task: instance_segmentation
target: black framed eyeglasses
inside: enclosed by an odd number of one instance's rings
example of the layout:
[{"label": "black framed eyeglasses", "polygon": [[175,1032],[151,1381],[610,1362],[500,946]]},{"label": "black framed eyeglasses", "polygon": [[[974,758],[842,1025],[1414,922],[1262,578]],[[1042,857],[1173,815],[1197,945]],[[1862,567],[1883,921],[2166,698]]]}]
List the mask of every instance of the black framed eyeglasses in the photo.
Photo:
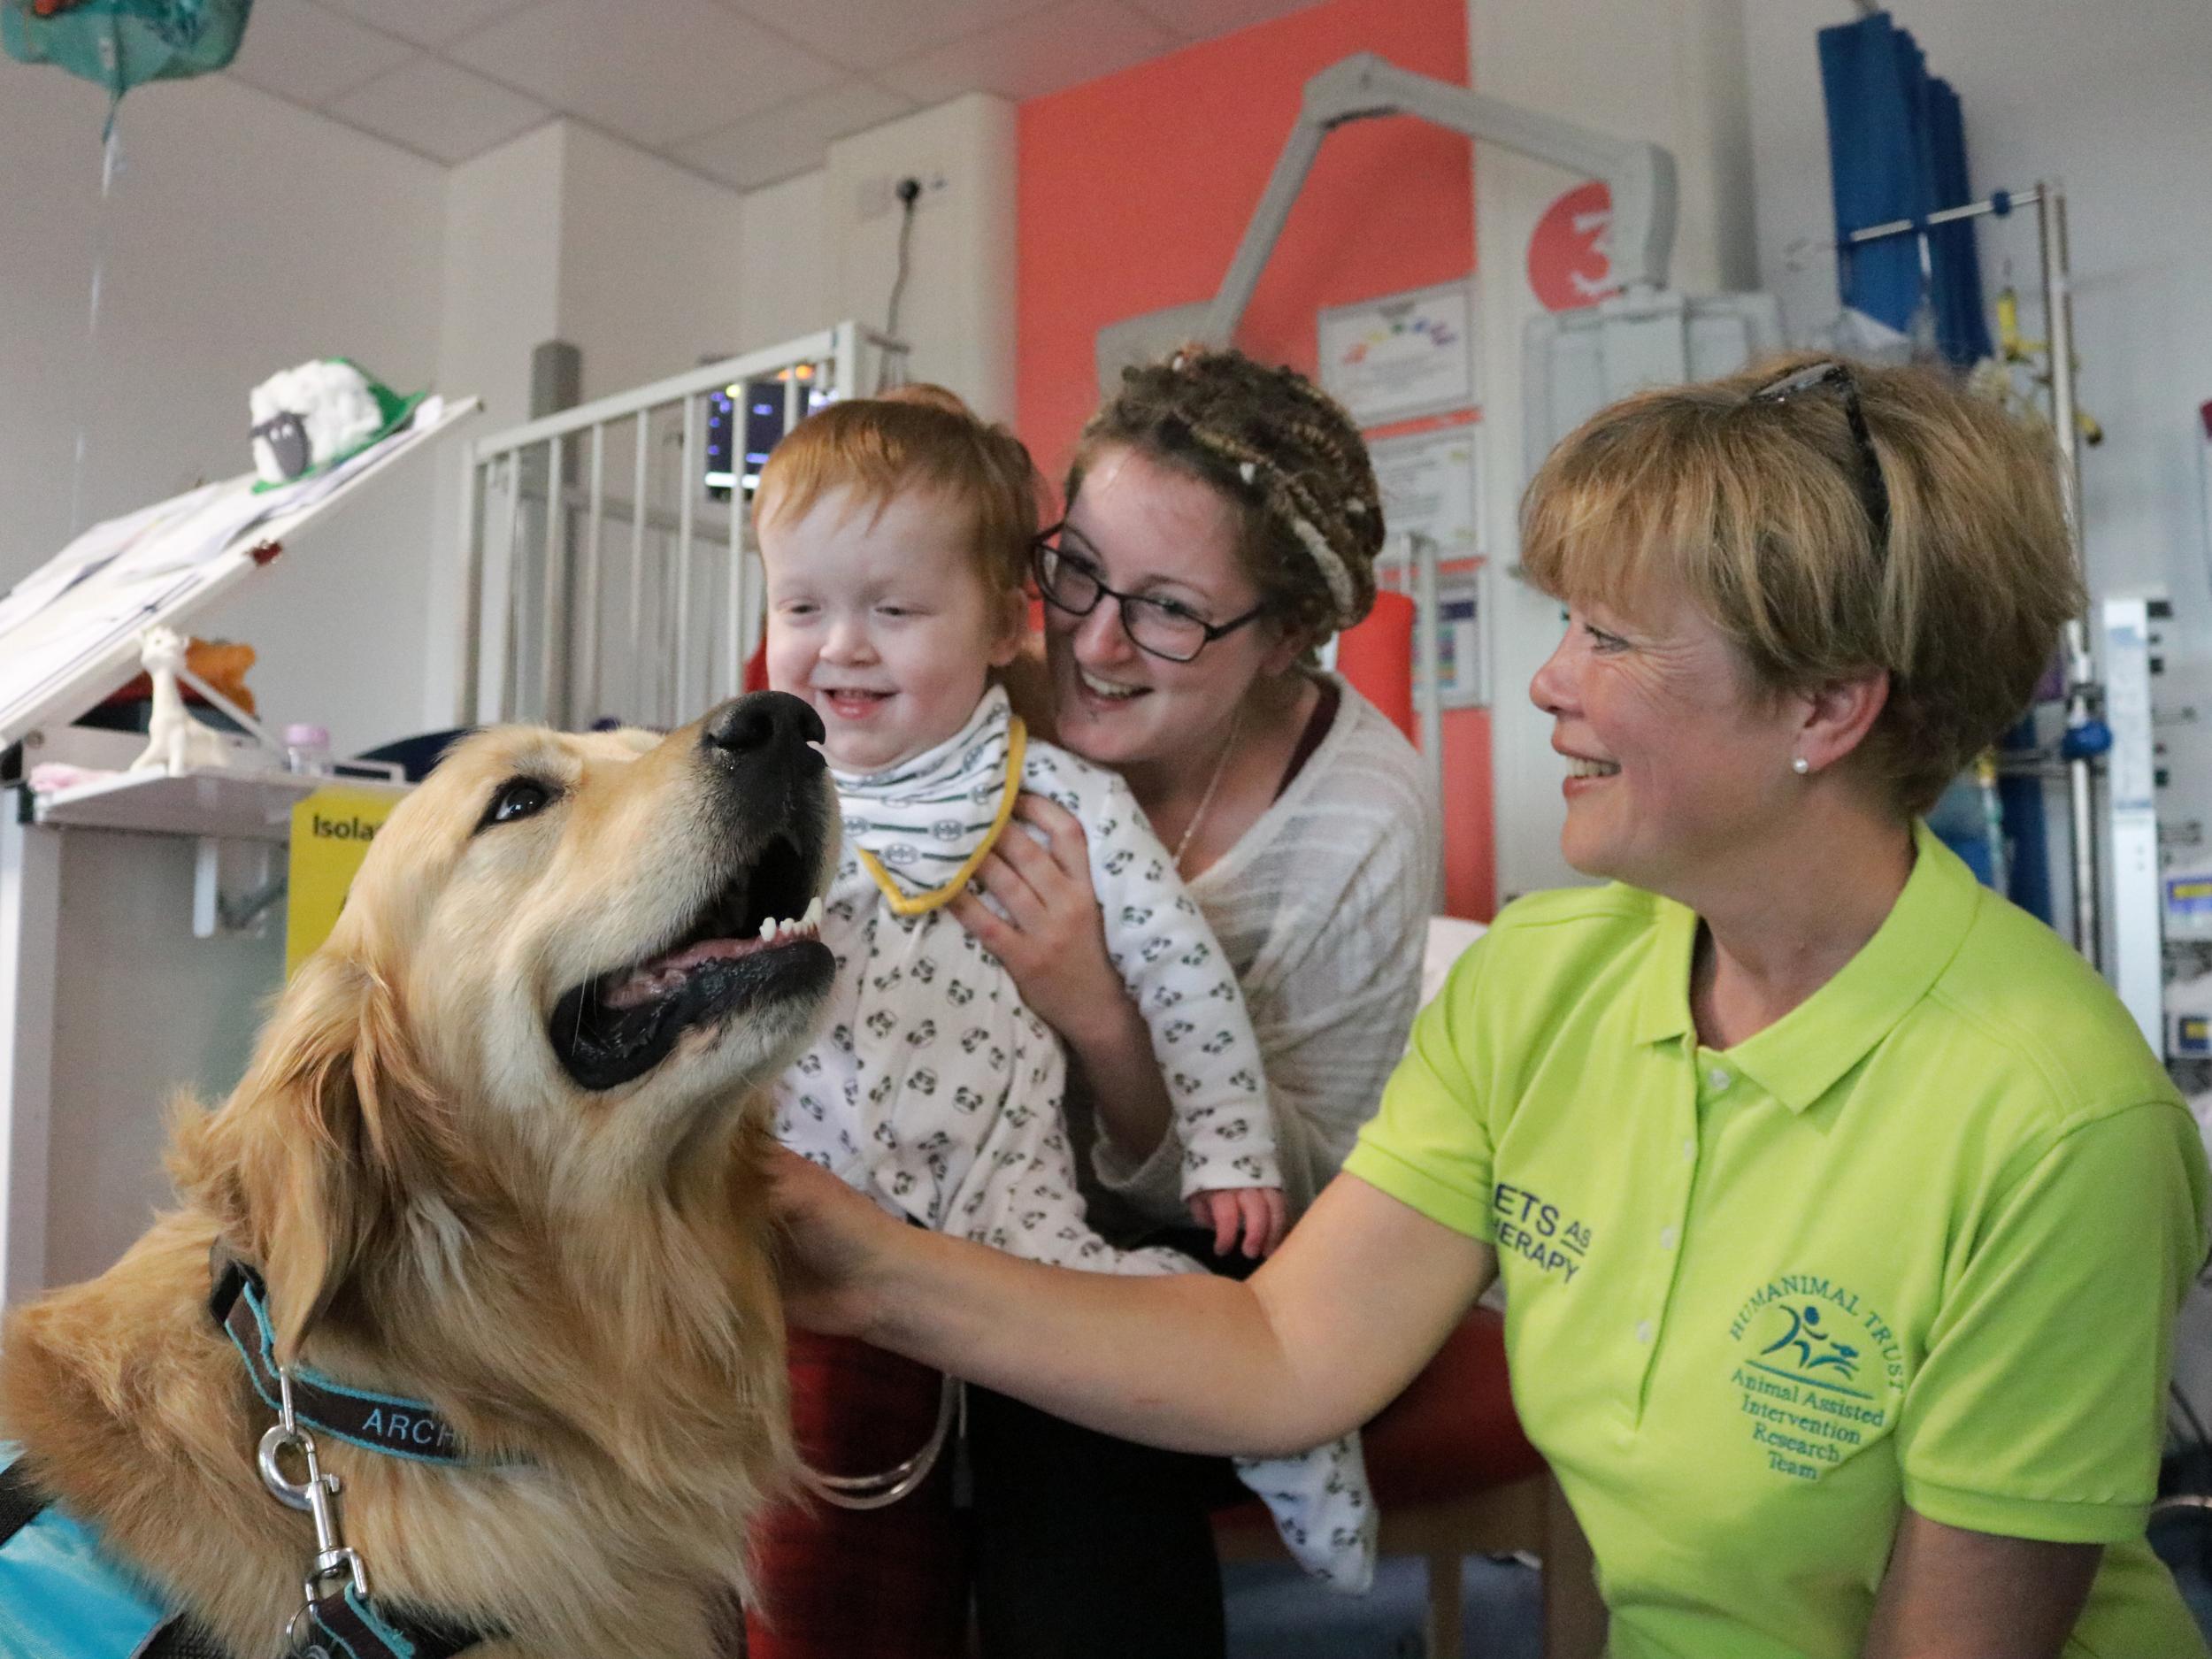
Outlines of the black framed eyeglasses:
[{"label": "black framed eyeglasses", "polygon": [[1056,525],[1040,534],[1032,543],[1032,565],[1041,594],[1047,603],[1072,617],[1088,616],[1104,598],[1118,602],[1121,627],[1133,644],[1147,653],[1177,664],[1193,661],[1207,645],[1242,628],[1263,614],[1268,607],[1264,602],[1231,620],[1216,625],[1174,602],[1120,592],[1104,585],[1094,565],[1081,555],[1064,549],[1059,541],[1065,525]]},{"label": "black framed eyeglasses", "polygon": [[1860,495],[1871,526],[1877,554],[1886,554],[1889,539],[1891,504],[1886,480],[1863,409],[1856,378],[1848,365],[1838,360],[1825,360],[1793,372],[1752,393],[1748,402],[1783,403],[1799,396],[1835,388],[1861,460]]}]

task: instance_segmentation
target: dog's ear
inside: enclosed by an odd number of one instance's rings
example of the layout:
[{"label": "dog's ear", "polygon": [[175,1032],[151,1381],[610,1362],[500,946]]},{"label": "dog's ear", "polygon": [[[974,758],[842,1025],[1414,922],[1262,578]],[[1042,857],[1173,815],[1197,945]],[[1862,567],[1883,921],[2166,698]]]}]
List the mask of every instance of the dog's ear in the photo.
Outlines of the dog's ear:
[{"label": "dog's ear", "polygon": [[279,1001],[247,1075],[225,1107],[210,1118],[180,1126],[176,1171],[180,1185],[213,1210],[224,1237],[267,1279],[280,1357],[291,1360],[302,1338],[379,1258],[403,1248],[409,1203],[438,1191],[454,1148],[446,1120],[404,1038],[403,1011],[393,984],[358,956],[326,948],[304,962]]}]

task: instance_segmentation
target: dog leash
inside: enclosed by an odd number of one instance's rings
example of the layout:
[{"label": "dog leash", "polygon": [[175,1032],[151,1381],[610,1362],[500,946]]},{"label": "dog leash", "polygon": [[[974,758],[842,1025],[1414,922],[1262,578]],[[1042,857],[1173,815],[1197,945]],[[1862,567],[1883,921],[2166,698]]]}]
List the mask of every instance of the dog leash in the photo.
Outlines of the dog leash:
[{"label": "dog leash", "polygon": [[[256,1392],[279,1417],[261,1436],[255,1458],[263,1484],[280,1503],[311,1514],[317,1542],[303,1580],[303,1605],[287,1627],[288,1659],[445,1659],[503,1632],[472,1629],[427,1615],[381,1607],[373,1595],[366,1562],[344,1539],[340,1511],[341,1481],[321,1469],[315,1431],[389,1455],[450,1465],[471,1463],[449,1422],[426,1402],[342,1386],[311,1369],[278,1363],[263,1279],[218,1240],[211,1253],[210,1315],[241,1354]],[[284,1468],[288,1453],[305,1472],[296,1479]]]},{"label": "dog leash", "polygon": [[918,1453],[884,1471],[863,1476],[850,1477],[821,1474],[801,1459],[798,1470],[802,1484],[821,1499],[840,1509],[862,1511],[887,1508],[910,1494],[931,1475],[946,1445],[956,1417],[966,1399],[960,1383],[949,1374],[942,1378],[938,1414],[930,1436]]},{"label": "dog leash", "polygon": [[[315,1440],[297,1416],[289,1367],[277,1366],[280,1418],[260,1440],[256,1461],[265,1486],[280,1502],[311,1513],[317,1542],[303,1580],[304,1604],[287,1627],[289,1659],[448,1659],[487,1639],[488,1634],[433,1618],[380,1609],[373,1598],[365,1561],[343,1538],[337,1502],[342,1487],[338,1478],[321,1470]],[[305,1479],[296,1481],[284,1472],[281,1459],[288,1449],[304,1465]]]}]

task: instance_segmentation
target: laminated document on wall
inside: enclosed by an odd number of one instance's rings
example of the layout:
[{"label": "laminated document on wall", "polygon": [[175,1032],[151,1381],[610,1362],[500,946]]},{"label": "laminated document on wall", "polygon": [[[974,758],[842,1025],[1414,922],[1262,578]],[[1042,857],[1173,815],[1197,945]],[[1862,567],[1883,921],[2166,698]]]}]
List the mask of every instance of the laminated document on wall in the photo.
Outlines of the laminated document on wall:
[{"label": "laminated document on wall", "polygon": [[1360,427],[1371,427],[1470,407],[1479,401],[1473,350],[1473,306],[1471,278],[1425,288],[1322,310],[1316,319],[1318,370],[1323,388],[1340,402]]},{"label": "laminated document on wall", "polygon": [[257,490],[253,473],[204,487],[95,526],[0,597],[0,751],[43,725],[73,720],[137,672],[141,634],[156,622],[178,626],[211,603],[288,540],[370,478],[478,409],[474,397],[449,403],[432,396],[417,409],[408,426],[327,472],[270,489]]}]

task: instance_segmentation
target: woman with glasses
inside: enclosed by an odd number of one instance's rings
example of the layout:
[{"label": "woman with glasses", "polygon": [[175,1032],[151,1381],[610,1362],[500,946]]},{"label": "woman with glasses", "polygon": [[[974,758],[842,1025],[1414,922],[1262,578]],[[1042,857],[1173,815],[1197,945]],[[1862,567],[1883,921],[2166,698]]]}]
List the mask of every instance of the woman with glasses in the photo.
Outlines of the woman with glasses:
[{"label": "woman with glasses", "polygon": [[1038,1269],[894,1228],[803,1168],[782,1171],[780,1201],[796,1240],[791,1309],[1101,1429],[1191,1451],[1252,1453],[1310,1443],[1365,1419],[1402,1386],[1485,1286],[1503,1278],[1516,1404],[1588,1534],[1610,1610],[1613,1659],[2016,1659],[2208,1653],[2143,1529],[2156,1483],[2175,1310],[2206,1254],[2207,1166],[2195,1124],[2126,1012],[2092,970],[2039,924],[1980,887],[1919,818],[1952,777],[2018,716],[2082,597],[2048,443],[1931,373],[1799,362],[1781,373],[1642,394],[1597,415],[1549,457],[1524,501],[1524,568],[1568,606],[1569,633],[1531,687],[1564,763],[1566,856],[1607,886],[1536,895],[1509,907],[1429,1007],[1359,1144],[1280,1250],[1248,1280],[1105,1281]]},{"label": "woman with glasses", "polygon": [[[1038,539],[1033,567],[1045,606],[1046,726],[1058,744],[1124,777],[1226,953],[1259,1038],[1284,1186],[1294,1216],[1333,1175],[1401,1055],[1418,1000],[1423,945],[1440,866],[1440,812],[1419,757],[1394,726],[1340,679],[1310,665],[1313,647],[1367,614],[1384,528],[1375,478],[1359,433],[1344,411],[1302,376],[1228,352],[1192,350],[1133,372],[1083,432],[1066,485],[1066,519]],[[970,1391],[979,1616],[987,1653],[1039,1659],[1071,1655],[1217,1655],[1225,1640],[1208,1506],[1238,1497],[1219,1460],[1171,1459],[981,1391]],[[1061,1034],[1071,1060],[1070,1111],[1094,1221],[1122,1243],[1174,1241],[1198,1255],[1213,1240],[1178,1237],[1183,1157],[1144,1022],[1109,959],[1079,826],[1048,799],[1024,795],[1018,812],[1046,837],[1004,836],[977,877],[1004,916],[968,896],[952,912],[1007,966],[1027,1003]]]},{"label": "woman with glasses", "polygon": [[[1265,368],[1237,353],[1193,350],[1126,374],[1122,390],[1085,427],[1066,482],[1066,518],[1039,538],[1033,565],[1044,605],[1046,664],[1055,741],[1124,776],[1229,953],[1261,1037],[1294,1212],[1333,1176],[1399,1055],[1417,1001],[1421,946],[1440,864],[1440,811],[1417,753],[1386,718],[1337,677],[1310,666],[1313,647],[1367,614],[1384,528],[1375,479],[1360,434],[1341,408],[1294,371]],[[1140,1018],[1117,995],[1068,818],[1032,796],[1028,814],[1053,837],[1045,849],[1017,836],[983,870],[981,886],[1018,909],[1010,925],[972,899],[958,913],[1013,972],[1027,1000],[1062,1033],[1090,1080],[1100,1115],[1096,1157],[1102,1181],[1142,1215],[1173,1220],[1179,1157]]]}]

